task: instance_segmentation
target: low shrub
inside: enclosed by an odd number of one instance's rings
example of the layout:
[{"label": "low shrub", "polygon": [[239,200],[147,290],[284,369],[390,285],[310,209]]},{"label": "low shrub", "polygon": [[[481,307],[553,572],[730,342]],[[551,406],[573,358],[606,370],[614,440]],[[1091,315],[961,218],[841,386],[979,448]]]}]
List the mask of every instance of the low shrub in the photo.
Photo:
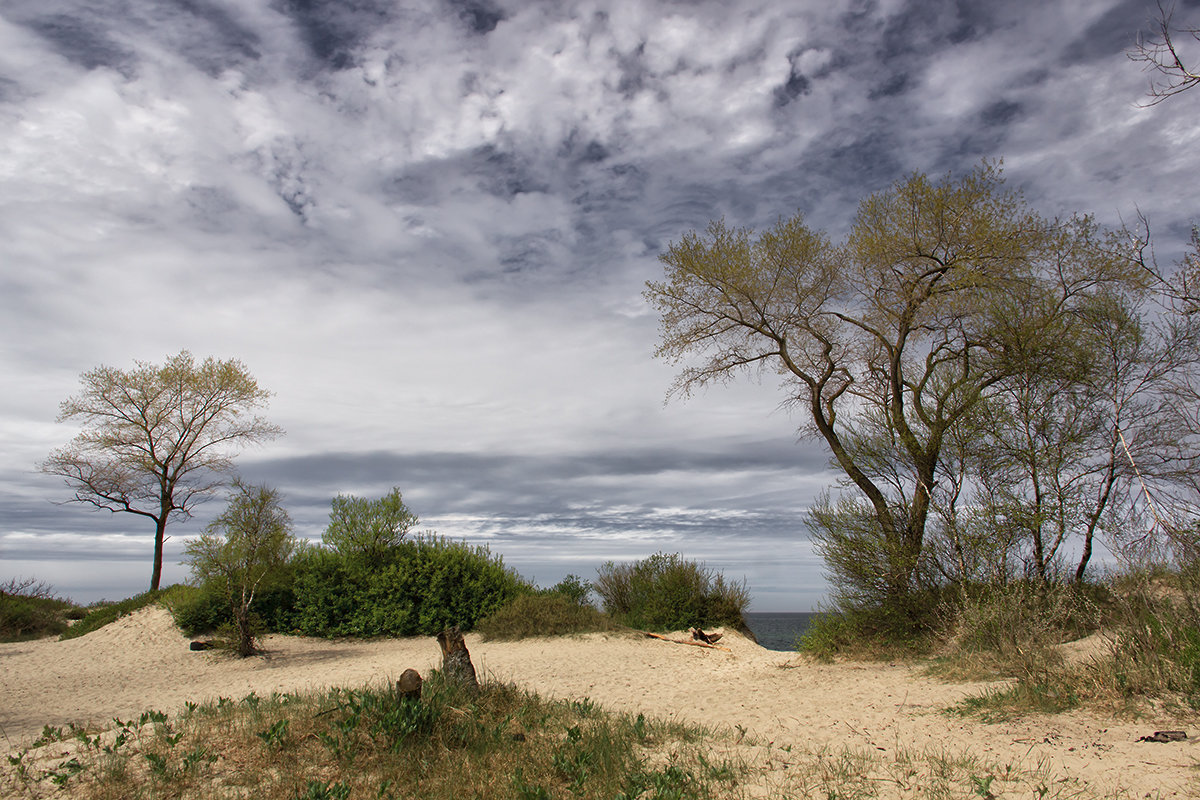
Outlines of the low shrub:
[{"label": "low shrub", "polygon": [[594,588],[602,600],[605,610],[619,623],[635,628],[659,631],[679,630],[694,627],[728,626],[740,630],[746,629],[743,615],[749,604],[749,594],[745,584],[728,582],[722,575],[694,562],[682,559],[680,555],[658,553],[644,560],[620,565],[608,562],[599,569]]},{"label": "low shrub", "polygon": [[50,586],[32,579],[13,579],[0,586],[0,641],[12,642],[60,634],[68,628],[67,619],[78,618],[78,607],[70,601],[57,597]]},{"label": "low shrub", "polygon": [[591,605],[578,602],[570,596],[555,592],[520,595],[481,620],[477,627],[485,639],[496,640],[511,640],[537,636],[549,636],[610,630],[616,627],[612,619]]},{"label": "low shrub", "polygon": [[212,633],[231,621],[230,604],[220,592],[211,587],[181,586],[175,597],[167,604],[176,624],[186,636],[195,636]]}]

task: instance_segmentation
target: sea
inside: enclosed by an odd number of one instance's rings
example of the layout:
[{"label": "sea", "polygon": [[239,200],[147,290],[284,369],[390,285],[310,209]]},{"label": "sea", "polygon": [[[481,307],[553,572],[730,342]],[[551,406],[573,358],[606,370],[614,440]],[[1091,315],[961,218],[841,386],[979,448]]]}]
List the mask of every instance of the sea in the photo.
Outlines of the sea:
[{"label": "sea", "polygon": [[755,636],[760,646],[770,650],[785,651],[795,651],[797,639],[806,632],[813,618],[817,616],[817,612],[748,612],[743,615],[747,624]]}]

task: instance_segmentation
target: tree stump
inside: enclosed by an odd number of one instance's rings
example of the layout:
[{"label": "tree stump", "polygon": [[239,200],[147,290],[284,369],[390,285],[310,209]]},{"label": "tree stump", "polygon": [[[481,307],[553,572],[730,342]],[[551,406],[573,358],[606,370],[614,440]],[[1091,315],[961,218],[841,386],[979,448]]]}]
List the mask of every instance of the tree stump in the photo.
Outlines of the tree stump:
[{"label": "tree stump", "polygon": [[473,689],[478,689],[478,679],[463,637],[462,633],[458,627],[454,626],[439,633],[437,639],[442,652],[442,667],[444,675],[451,681],[464,684]]},{"label": "tree stump", "polygon": [[421,695],[423,681],[419,673],[414,669],[409,668],[404,671],[397,682],[396,687],[396,691],[398,696],[403,699],[419,699]]}]

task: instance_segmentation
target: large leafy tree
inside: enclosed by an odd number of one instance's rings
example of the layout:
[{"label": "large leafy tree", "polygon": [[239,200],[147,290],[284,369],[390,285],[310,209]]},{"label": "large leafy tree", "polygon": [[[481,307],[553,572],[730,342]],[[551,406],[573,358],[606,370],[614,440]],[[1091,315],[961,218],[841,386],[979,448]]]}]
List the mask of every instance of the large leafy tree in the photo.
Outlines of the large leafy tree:
[{"label": "large leafy tree", "polygon": [[266,406],[270,393],[260,388],[241,361],[209,358],[198,364],[186,349],[160,365],[138,362],[132,371],[103,365],[82,374],[80,392],[61,403],[59,421],[80,422],[83,430],[65,447],[54,451],[40,467],[43,472],[62,477],[75,492],[72,500],[116,513],[128,513],[149,518],[156,525],[151,591],[159,588],[166,528],[170,519],[190,516],[195,504],[223,486],[232,469],[234,449],[272,439],[283,431],[255,413]]},{"label": "large leafy tree", "polygon": [[[914,589],[947,441],[964,420],[1008,379],[1054,357],[1063,327],[1102,288],[1139,279],[1135,252],[1117,237],[1104,234],[1089,220],[1047,221],[1028,209],[1020,194],[1006,189],[997,165],[985,164],[970,173],[936,182],[919,173],[863,200],[844,243],[835,244],[796,215],[759,234],[714,222],[705,234],[689,233],[662,254],[667,280],[648,284],[647,297],[659,310],[663,333],[658,354],[683,365],[675,392],[725,380],[748,368],[768,368],[781,375],[792,403],[803,409],[807,431],[823,439],[858,500],[825,507],[825,555],[835,575],[868,588],[866,595],[884,602],[903,598]],[[862,574],[839,576],[839,564]]]}]

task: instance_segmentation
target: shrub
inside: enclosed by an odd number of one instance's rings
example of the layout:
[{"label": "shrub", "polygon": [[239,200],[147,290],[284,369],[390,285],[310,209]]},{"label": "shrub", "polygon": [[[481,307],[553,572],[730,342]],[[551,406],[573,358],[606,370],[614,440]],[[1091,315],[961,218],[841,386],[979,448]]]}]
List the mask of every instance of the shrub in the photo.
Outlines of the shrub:
[{"label": "shrub", "polygon": [[548,593],[560,595],[578,605],[585,606],[590,605],[590,597],[592,590],[592,585],[573,574],[568,574],[564,579],[547,591]]},{"label": "shrub", "polygon": [[377,559],[383,557],[406,537],[407,533],[418,524],[419,518],[404,505],[400,490],[394,487],[390,493],[376,500],[338,494],[331,502],[330,522],[322,537],[324,544],[333,550],[343,555],[357,554],[368,559]]},{"label": "shrub", "polygon": [[591,605],[578,602],[567,594],[552,591],[544,593],[519,595],[480,621],[477,628],[486,639],[510,640],[538,636],[549,636],[610,630],[615,627],[612,619]]},{"label": "shrub", "polygon": [[680,555],[659,553],[641,561],[617,565],[609,561],[599,569],[594,588],[601,598],[605,609],[617,622],[635,628],[662,631],[723,625],[742,630],[746,627],[743,615],[749,604],[749,595],[744,583],[728,583],[722,575],[691,561],[683,560]]},{"label": "shrub", "polygon": [[68,628],[66,620],[71,617],[78,618],[78,609],[73,603],[55,596],[51,587],[34,579],[12,579],[0,587],[0,641],[17,641],[59,634]]},{"label": "shrub", "polygon": [[370,563],[355,554],[343,555],[320,549],[303,555],[295,564],[294,605],[289,626],[304,634],[319,636],[392,636],[433,635],[454,624],[465,630],[518,595],[532,589],[485,547],[476,547],[431,536],[408,539],[390,548],[385,557]]}]

